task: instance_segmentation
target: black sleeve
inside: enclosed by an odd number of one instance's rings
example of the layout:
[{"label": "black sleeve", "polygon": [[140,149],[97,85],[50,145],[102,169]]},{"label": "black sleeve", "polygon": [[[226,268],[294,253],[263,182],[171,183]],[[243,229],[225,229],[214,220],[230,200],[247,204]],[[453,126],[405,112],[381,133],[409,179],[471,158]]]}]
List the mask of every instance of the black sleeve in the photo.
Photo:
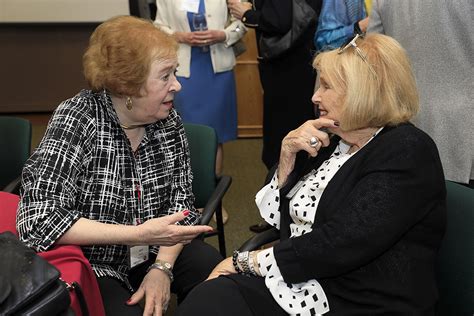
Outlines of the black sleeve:
[{"label": "black sleeve", "polygon": [[253,28],[267,35],[282,35],[287,33],[291,29],[292,21],[292,0],[265,0],[260,3],[256,2],[254,10],[249,10],[243,15],[242,22],[247,26]]}]

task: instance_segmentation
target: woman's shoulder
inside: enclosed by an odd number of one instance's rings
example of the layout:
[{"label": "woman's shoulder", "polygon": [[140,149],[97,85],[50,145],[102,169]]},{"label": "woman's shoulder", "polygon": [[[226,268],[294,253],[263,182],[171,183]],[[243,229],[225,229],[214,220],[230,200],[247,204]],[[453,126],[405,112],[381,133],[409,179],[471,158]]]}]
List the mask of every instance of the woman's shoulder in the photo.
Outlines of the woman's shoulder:
[{"label": "woman's shoulder", "polygon": [[97,113],[101,107],[100,105],[102,102],[99,94],[89,90],[83,90],[74,96],[61,102],[54,111],[49,125],[61,126],[64,127],[70,126],[69,127],[77,128],[78,124],[86,125],[90,126],[95,124]]},{"label": "woman's shoulder", "polygon": [[101,101],[99,95],[90,90],[82,90],[74,96],[65,100],[61,102],[55,110],[53,114],[59,113],[71,115],[81,116],[88,115],[94,110]]},{"label": "woman's shoulder", "polygon": [[380,134],[386,139],[390,139],[391,144],[399,144],[405,146],[419,146],[423,144],[426,146],[436,146],[434,142],[430,136],[425,132],[415,126],[411,123],[403,123],[396,126],[385,127]]},{"label": "woman's shoulder", "polygon": [[385,127],[376,138],[374,144],[375,151],[387,157],[390,156],[396,159],[406,159],[414,161],[430,159],[435,159],[439,160],[439,153],[436,144],[428,134],[410,123],[404,123],[396,126]]}]

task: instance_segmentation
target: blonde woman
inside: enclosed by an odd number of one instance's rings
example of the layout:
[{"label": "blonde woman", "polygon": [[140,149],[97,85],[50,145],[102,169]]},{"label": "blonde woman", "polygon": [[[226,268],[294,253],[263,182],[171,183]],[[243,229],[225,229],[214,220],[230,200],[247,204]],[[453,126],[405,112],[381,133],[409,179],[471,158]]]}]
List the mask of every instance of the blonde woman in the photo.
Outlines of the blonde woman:
[{"label": "blonde woman", "polygon": [[280,242],[270,248],[248,252],[236,252],[217,266],[206,282],[196,287],[179,308],[177,315],[346,315],[433,315],[437,292],[434,271],[435,259],[446,225],[446,193],[442,167],[436,146],[430,137],[409,122],[418,111],[418,95],[407,55],[397,41],[385,35],[371,34],[364,38],[357,36],[340,49],[319,54],[314,64],[320,73],[320,86],[311,100],[319,108],[320,118],[308,121],[288,134],[282,142],[279,165],[270,172],[269,182],[257,193],[256,201],[263,219],[280,231]]}]

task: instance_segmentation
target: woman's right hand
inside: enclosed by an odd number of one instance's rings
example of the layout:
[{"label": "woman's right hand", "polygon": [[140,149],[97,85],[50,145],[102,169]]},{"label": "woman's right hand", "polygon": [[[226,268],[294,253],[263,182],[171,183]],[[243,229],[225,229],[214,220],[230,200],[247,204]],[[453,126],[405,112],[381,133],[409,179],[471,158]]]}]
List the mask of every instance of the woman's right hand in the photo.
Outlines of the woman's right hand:
[{"label": "woman's right hand", "polygon": [[[278,175],[279,187],[282,187],[285,183],[288,176],[293,169],[297,153],[302,150],[306,151],[310,156],[315,157],[322,146],[323,147],[327,147],[330,141],[328,133],[319,129],[328,127],[337,128],[337,126],[333,120],[322,118],[313,120],[309,120],[296,129],[289,132],[282,141],[280,157],[278,169]],[[314,137],[319,142],[314,146],[310,145],[310,140]]]},{"label": "woman's right hand", "polygon": [[141,245],[146,244],[150,245],[171,246],[179,243],[186,244],[192,241],[199,234],[212,231],[212,227],[204,225],[188,226],[180,225],[176,225],[176,223],[184,219],[187,215],[189,211],[185,211],[183,212],[178,212],[172,215],[151,219],[136,227],[138,231],[138,240],[136,241],[136,245]]}]

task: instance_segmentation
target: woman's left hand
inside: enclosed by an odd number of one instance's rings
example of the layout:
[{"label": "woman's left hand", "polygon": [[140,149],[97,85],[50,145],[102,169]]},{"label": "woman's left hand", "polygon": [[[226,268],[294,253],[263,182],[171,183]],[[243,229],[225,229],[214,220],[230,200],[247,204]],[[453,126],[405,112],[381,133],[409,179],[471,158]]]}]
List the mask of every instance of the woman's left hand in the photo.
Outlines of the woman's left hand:
[{"label": "woman's left hand", "polygon": [[226,39],[226,35],[224,31],[220,30],[208,30],[204,31],[197,31],[193,32],[194,42],[193,44],[196,46],[203,46],[212,45],[217,43],[224,42]]},{"label": "woman's left hand", "polygon": [[221,275],[223,275],[236,274],[237,272],[234,267],[231,256],[222,261],[216,266],[208,277],[207,280],[211,280],[220,276]]},{"label": "woman's left hand", "polygon": [[144,278],[139,288],[127,302],[127,305],[135,305],[142,299],[145,297],[145,306],[143,315],[151,315],[160,316],[166,312],[170,298],[170,280],[166,273],[158,269],[151,269]]}]

